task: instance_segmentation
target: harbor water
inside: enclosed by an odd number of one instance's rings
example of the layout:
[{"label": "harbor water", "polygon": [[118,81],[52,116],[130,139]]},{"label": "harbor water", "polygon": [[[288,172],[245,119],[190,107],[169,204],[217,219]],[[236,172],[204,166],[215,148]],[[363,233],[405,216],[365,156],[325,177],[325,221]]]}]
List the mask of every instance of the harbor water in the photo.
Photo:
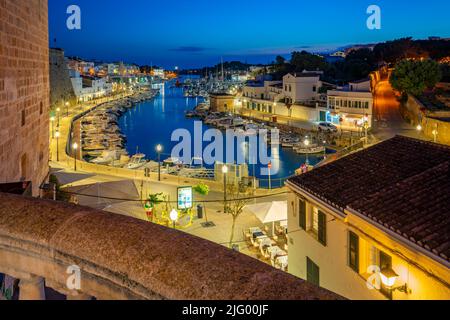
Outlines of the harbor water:
[{"label": "harbor water", "polygon": [[[174,130],[181,129],[187,129],[194,138],[194,121],[200,121],[185,117],[185,112],[194,109],[199,103],[203,101],[202,98],[186,98],[183,93],[183,89],[174,87],[174,82],[167,82],[160,86],[160,94],[152,100],[141,103],[130,109],[120,118],[119,125],[122,131],[127,137],[127,143],[126,148],[129,154],[144,153],[148,160],[157,160],[156,146],[160,143],[163,147],[161,160],[171,157],[172,150],[179,142],[171,142],[171,137]],[[283,185],[286,178],[291,177],[300,166],[306,163],[314,165],[323,159],[323,156],[311,155],[307,156],[298,154],[292,149],[287,149],[280,146],[273,154],[274,162],[273,166],[279,168],[278,172],[271,175],[271,185],[274,187],[279,187]],[[261,187],[268,187],[268,175],[261,174],[262,165],[256,165],[249,165],[249,169],[250,175],[258,178]],[[211,128],[203,124],[203,132]],[[236,146],[235,154],[237,154],[239,148],[243,149],[243,146]],[[203,147],[207,146],[210,142],[204,142]],[[193,154],[192,157],[200,157],[203,155],[197,155]],[[213,166],[204,165],[208,168],[213,168]],[[197,140],[202,138],[195,137]]]}]

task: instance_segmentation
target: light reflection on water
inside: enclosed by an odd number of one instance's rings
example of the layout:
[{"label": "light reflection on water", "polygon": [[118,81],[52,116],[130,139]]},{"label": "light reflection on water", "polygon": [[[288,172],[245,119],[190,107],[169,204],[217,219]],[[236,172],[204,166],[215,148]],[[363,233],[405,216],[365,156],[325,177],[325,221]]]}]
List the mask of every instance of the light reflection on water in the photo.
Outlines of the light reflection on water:
[{"label": "light reflection on water", "polygon": [[[174,130],[181,128],[186,129],[191,132],[192,136],[194,131],[194,119],[189,119],[185,117],[185,111],[191,110],[199,103],[203,101],[201,98],[188,98],[184,97],[182,89],[174,88],[173,83],[169,82],[162,86],[161,93],[153,100],[142,103],[127,111],[120,119],[119,124],[123,132],[127,137],[127,144],[126,148],[130,155],[135,154],[137,150],[142,153],[146,154],[147,158],[155,160],[157,157],[155,146],[161,143],[164,148],[163,155],[163,159],[170,157],[171,150],[179,142],[171,142],[171,137]],[[277,171],[276,168],[279,167],[278,173],[271,176],[273,180],[292,176],[299,167],[308,161],[312,165],[316,164],[323,158],[316,156],[303,156],[298,154],[291,149],[286,149],[281,147],[270,150],[274,159],[272,163],[273,168],[272,173]],[[236,146],[235,155],[240,152],[244,155],[245,159],[249,160],[248,142],[245,142],[240,145]],[[249,165],[250,175],[256,175],[257,178],[266,179],[269,177],[260,175],[261,165]],[[203,124],[203,132],[211,128]],[[209,143],[204,142],[202,147],[206,147]]]}]

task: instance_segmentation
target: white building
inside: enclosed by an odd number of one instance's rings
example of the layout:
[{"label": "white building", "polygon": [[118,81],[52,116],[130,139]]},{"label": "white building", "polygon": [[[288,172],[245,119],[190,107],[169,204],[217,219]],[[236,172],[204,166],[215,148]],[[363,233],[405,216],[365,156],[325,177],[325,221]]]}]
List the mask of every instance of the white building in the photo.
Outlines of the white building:
[{"label": "white building", "polygon": [[328,93],[327,104],[326,108],[320,108],[318,118],[319,121],[326,121],[350,130],[360,130],[365,124],[367,122],[369,129],[373,124],[373,105],[374,101],[371,89],[371,79],[363,79],[363,80],[352,82],[347,86],[337,90],[329,90]]},{"label": "white building", "polygon": [[105,78],[101,78],[86,76],[81,76],[80,73],[74,70],[70,70],[70,75],[73,88],[78,102],[84,102],[103,97],[112,93],[113,87],[111,83],[107,83]]},{"label": "white building", "polygon": [[317,121],[317,107],[321,104],[325,104],[326,99],[325,95],[320,94],[319,90],[322,86],[320,79],[321,72],[313,72],[305,71],[297,74],[287,74],[282,81],[273,81],[255,82],[247,84],[243,89],[242,105],[244,113],[261,113],[263,117],[276,118],[277,116],[290,117],[306,121]]},{"label": "white building", "polygon": [[393,299],[397,300],[450,299],[450,263],[448,229],[450,221],[450,184],[448,184],[450,148],[406,137],[399,136],[372,147],[345,157],[307,173],[288,180],[287,185],[291,192],[288,199],[288,219],[289,273],[350,299]]}]

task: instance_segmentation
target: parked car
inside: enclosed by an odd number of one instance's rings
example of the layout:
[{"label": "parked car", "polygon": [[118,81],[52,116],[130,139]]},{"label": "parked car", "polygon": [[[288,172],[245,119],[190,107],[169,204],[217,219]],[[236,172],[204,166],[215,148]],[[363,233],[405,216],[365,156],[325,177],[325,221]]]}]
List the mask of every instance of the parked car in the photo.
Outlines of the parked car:
[{"label": "parked car", "polygon": [[334,125],[330,123],[324,122],[322,122],[318,124],[318,130],[321,131],[329,132],[331,133],[338,132],[338,128]]}]

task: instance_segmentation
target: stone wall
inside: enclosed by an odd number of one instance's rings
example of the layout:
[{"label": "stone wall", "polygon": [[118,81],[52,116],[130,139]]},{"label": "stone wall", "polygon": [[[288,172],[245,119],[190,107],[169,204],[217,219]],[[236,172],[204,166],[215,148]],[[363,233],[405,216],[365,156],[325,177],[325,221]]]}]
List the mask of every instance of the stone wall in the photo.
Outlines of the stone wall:
[{"label": "stone wall", "polygon": [[24,180],[33,181],[33,195],[37,195],[39,191],[39,186],[48,173],[49,135],[49,65],[48,34],[48,5],[46,0],[0,0],[0,183]]},{"label": "stone wall", "polygon": [[69,71],[66,64],[64,57],[64,51],[61,49],[55,49],[51,48],[50,51],[50,103],[52,108],[60,107],[63,113],[65,109],[65,103],[69,102],[72,106],[76,104],[76,98],[72,84],[70,78]]},{"label": "stone wall", "polygon": [[419,124],[422,126],[423,134],[428,140],[434,141],[434,136],[433,132],[437,133],[436,138],[436,142],[444,144],[450,145],[450,111],[436,111],[438,112],[427,111],[417,98],[409,95],[407,102],[401,105],[400,111],[404,119],[415,126]]}]

